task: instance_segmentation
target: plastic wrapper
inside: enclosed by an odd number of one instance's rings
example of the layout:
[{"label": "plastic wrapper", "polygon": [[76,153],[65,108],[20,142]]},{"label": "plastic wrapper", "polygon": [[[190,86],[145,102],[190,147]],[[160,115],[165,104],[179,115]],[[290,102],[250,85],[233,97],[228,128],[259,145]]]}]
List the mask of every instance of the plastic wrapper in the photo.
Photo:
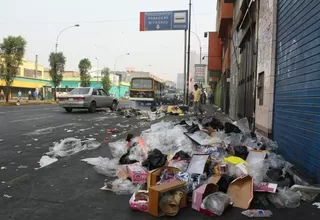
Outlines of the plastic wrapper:
[{"label": "plastic wrapper", "polygon": [[67,138],[58,143],[54,143],[54,147],[49,148],[50,152],[47,153],[47,155],[54,156],[66,157],[77,153],[86,150],[92,150],[97,149],[100,145],[100,143],[93,140],[81,141],[80,139],[72,138]]},{"label": "plastic wrapper", "polygon": [[183,172],[185,172],[187,170],[188,166],[189,163],[187,161],[183,160],[177,161],[175,160],[171,160],[168,165],[168,166],[177,168]]},{"label": "plastic wrapper", "polygon": [[119,158],[126,153],[127,153],[126,142],[124,141],[116,141],[118,142],[113,142],[109,143],[109,148],[113,158]]},{"label": "plastic wrapper", "polygon": [[250,129],[248,120],[246,119],[248,118],[243,118],[234,123],[234,125],[235,125],[240,129],[243,134],[248,133],[250,133]]},{"label": "plastic wrapper", "polygon": [[134,184],[130,181],[128,180],[118,179],[117,179],[112,182],[106,183],[105,183],[108,188],[115,193],[119,195],[131,195],[138,190],[139,186],[139,185]]},{"label": "plastic wrapper", "polygon": [[174,126],[173,123],[169,122],[162,122],[164,121],[157,123],[156,124],[152,124],[150,129],[152,133],[153,132],[157,132],[162,131],[169,129],[173,129]]},{"label": "plastic wrapper", "polygon": [[244,146],[238,145],[240,146],[235,146],[234,149],[235,156],[242,158],[243,160],[247,160],[246,159],[249,153],[247,148],[248,147]]},{"label": "plastic wrapper", "polygon": [[270,168],[277,169],[283,169],[287,170],[291,168],[293,165],[286,161],[284,159],[282,156],[271,152],[268,153],[269,164]]},{"label": "plastic wrapper", "polygon": [[161,184],[173,181],[177,179],[177,173],[169,169],[165,169],[162,173],[160,177],[160,181],[156,184]]},{"label": "plastic wrapper", "polygon": [[[235,178],[243,176],[248,174],[247,171],[248,170],[244,170],[246,166],[242,164],[238,165],[230,164],[229,162],[228,167],[227,173],[230,177],[231,176]],[[245,167],[241,169],[240,165],[244,166]]]},{"label": "plastic wrapper", "polygon": [[269,168],[269,165],[268,160],[263,160],[261,163],[249,164],[247,167],[249,175],[253,177],[254,181],[254,184],[257,185],[263,182],[266,176],[266,174]]},{"label": "plastic wrapper", "polygon": [[226,122],[224,126],[225,128],[225,133],[229,134],[232,133],[241,133],[241,130],[235,125],[229,122]]},{"label": "plastic wrapper", "polygon": [[265,210],[251,209],[252,210],[247,210],[242,212],[242,215],[244,215],[251,218],[259,218],[270,217],[274,214],[269,210]]},{"label": "plastic wrapper", "polygon": [[109,160],[108,158],[105,158],[105,160],[101,161],[101,163],[95,166],[94,167],[95,170],[100,174],[104,175],[108,177],[114,177],[116,176],[116,172],[118,164],[118,159],[113,159]]},{"label": "plastic wrapper", "polygon": [[267,197],[270,202],[277,208],[296,208],[300,206],[301,193],[299,192],[295,192],[290,190],[290,189],[286,187],[283,189],[279,189],[278,187],[278,192],[274,194],[267,194]]},{"label": "plastic wrapper", "polygon": [[229,135],[223,140],[223,141],[225,145],[225,146],[230,147],[232,147],[232,153],[234,156],[234,152],[233,147],[238,145],[242,145],[242,134],[239,134],[233,133]]},{"label": "plastic wrapper", "polygon": [[204,198],[201,208],[208,210],[213,213],[219,216],[221,216],[226,208],[230,205],[231,201],[231,199],[228,195],[221,192],[218,192],[211,194]]}]

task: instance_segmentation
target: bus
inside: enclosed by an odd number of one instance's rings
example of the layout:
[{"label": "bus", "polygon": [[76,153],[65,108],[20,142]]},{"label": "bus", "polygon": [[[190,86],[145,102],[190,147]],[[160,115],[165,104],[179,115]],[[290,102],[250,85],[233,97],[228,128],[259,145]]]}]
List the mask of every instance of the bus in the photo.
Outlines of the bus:
[{"label": "bus", "polygon": [[162,95],[162,92],[164,88],[164,84],[162,80],[158,78],[149,76],[150,77],[134,77],[131,79],[130,88],[130,100],[134,101],[138,104],[144,103],[159,104],[160,104]]}]

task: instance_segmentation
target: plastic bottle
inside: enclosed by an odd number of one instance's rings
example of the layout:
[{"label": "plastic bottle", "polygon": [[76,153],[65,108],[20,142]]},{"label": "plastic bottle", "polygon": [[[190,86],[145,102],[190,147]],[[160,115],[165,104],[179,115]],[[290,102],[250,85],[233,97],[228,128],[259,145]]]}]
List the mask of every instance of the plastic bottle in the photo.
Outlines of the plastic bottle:
[{"label": "plastic bottle", "polygon": [[274,214],[269,210],[264,210],[254,209],[250,209],[252,210],[247,210],[242,212],[242,214],[248,217],[270,217]]}]

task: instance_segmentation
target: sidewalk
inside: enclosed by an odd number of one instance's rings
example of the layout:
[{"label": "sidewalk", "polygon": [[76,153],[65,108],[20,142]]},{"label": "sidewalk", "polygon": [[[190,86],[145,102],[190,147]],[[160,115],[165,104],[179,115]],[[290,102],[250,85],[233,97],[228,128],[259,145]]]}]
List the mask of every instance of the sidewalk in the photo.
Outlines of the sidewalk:
[{"label": "sidewalk", "polygon": [[[20,105],[32,105],[49,104],[56,104],[56,102],[51,100],[52,101],[48,100],[21,100],[20,103]],[[8,106],[17,105],[17,100],[15,100],[11,99],[7,104],[5,100],[0,100],[0,106]]]}]

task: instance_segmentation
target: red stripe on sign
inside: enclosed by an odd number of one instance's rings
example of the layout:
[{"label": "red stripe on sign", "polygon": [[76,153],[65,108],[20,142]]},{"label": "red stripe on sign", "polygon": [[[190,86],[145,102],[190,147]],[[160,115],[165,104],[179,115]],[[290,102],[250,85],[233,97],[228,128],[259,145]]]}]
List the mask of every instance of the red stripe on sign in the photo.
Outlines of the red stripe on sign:
[{"label": "red stripe on sign", "polygon": [[145,31],[145,12],[140,12],[140,31]]}]

